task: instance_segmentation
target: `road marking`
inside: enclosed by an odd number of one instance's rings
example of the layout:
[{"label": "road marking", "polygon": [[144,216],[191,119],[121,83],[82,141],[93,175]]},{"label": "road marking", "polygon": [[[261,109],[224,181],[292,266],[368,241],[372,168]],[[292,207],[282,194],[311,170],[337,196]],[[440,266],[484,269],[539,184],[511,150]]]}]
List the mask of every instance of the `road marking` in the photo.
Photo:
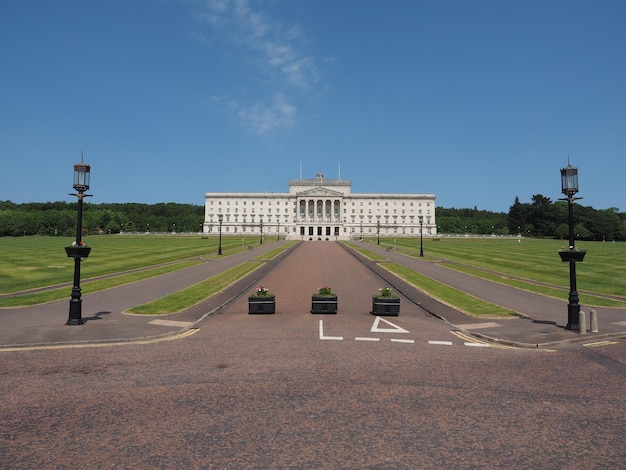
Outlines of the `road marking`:
[{"label": "road marking", "polygon": [[117,346],[140,345],[150,344],[167,341],[171,341],[187,337],[198,332],[199,328],[192,328],[180,334],[165,337],[153,338],[149,338],[138,340],[132,340],[134,339],[97,343],[77,343],[55,344],[48,344],[7,348],[0,348],[0,352],[32,351],[43,350],[51,350],[89,348],[96,348]]},{"label": "road marking", "polygon": [[190,329],[182,333],[182,334],[163,339],[163,341],[169,341],[184,338],[192,335],[198,332],[200,330],[197,328],[190,328]]},{"label": "road marking", "polygon": [[428,343],[432,345],[446,345],[451,346],[453,343],[450,341],[441,341],[429,340]]},{"label": "road marking", "polygon": [[328,336],[324,336],[323,329],[323,320],[319,320],[319,339],[322,340],[343,340],[343,337]]},{"label": "road marking", "polygon": [[594,347],[603,346],[607,345],[618,344],[618,342],[605,340],[607,341],[602,341],[591,343],[582,344],[584,345],[582,346],[589,347]]},{"label": "road marking", "polygon": [[484,323],[464,324],[460,325],[456,325],[458,328],[468,330],[476,329],[489,328],[497,327],[501,326],[500,324],[493,322],[482,322]]},{"label": "road marking", "polygon": [[[377,316],[371,329],[370,332],[375,333],[410,333],[406,330],[398,326],[381,317]],[[380,320],[391,326],[393,328],[380,328],[379,326]]]},{"label": "road marking", "polygon": [[464,334],[463,332],[459,331],[451,331],[451,333],[461,339],[474,343],[484,343],[484,341],[480,341],[475,339],[475,338],[470,335]]},{"label": "road marking", "polygon": [[150,321],[149,324],[164,326],[166,326],[183,327],[181,328],[187,327],[193,324],[193,322],[178,321],[161,319],[155,319],[157,320]]},{"label": "road marking", "polygon": [[405,343],[412,344],[416,341],[408,339],[397,339],[393,338],[389,341],[399,343]]},{"label": "road marking", "polygon": [[487,343],[476,340],[474,338],[459,331],[452,331],[450,332],[461,339],[466,340],[465,344],[464,342],[465,346],[483,347],[487,347],[491,346]]},{"label": "road marking", "polygon": [[355,337],[355,340],[358,341],[370,341],[375,342],[380,341],[380,338],[364,337]]}]

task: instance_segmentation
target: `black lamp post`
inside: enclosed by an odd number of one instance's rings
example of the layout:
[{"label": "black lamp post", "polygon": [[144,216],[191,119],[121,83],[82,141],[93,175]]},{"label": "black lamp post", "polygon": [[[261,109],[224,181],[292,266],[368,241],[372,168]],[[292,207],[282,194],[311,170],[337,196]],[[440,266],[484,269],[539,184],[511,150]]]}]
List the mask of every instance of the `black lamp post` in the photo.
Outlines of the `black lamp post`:
[{"label": "black lamp post", "polygon": [[218,251],[218,255],[222,255],[222,228],[223,216],[222,214],[218,214],[219,228],[219,240]]},{"label": "black lamp post", "polygon": [[573,211],[573,201],[583,198],[575,198],[574,196],[578,191],[578,171],[577,167],[573,167],[568,163],[568,167],[561,169],[561,175],[562,193],[568,197],[560,200],[568,200],[569,245],[568,250],[561,250],[559,254],[563,262],[569,262],[570,280],[570,290],[568,300],[568,320],[566,329],[575,330],[579,330],[579,318],[580,308],[576,282],[576,263],[583,261],[586,252],[575,250]]},{"label": "black lamp post", "polygon": [[424,256],[423,247],[423,216],[419,215],[421,216],[418,216],[420,227],[420,257],[422,257]]},{"label": "black lamp post", "polygon": [[360,215],[360,240],[363,241],[363,215]]},{"label": "black lamp post", "polygon": [[377,244],[380,245],[380,216],[377,216]]},{"label": "black lamp post", "polygon": [[260,245],[262,245],[263,241],[263,221],[261,217],[260,222]]},{"label": "black lamp post", "polygon": [[278,218],[277,225],[277,241],[280,240],[280,221]]},{"label": "black lamp post", "polygon": [[69,194],[78,197],[76,240],[71,246],[65,248],[67,256],[74,258],[74,276],[69,309],[69,317],[65,325],[80,325],[84,324],[82,317],[82,305],[80,281],[80,265],[82,258],[88,257],[91,248],[85,246],[82,241],[82,223],[83,197],[92,196],[83,193],[89,189],[90,175],[90,165],[83,163],[81,155],[81,163],[74,164],[74,173],[73,188],[77,191],[76,194]]}]

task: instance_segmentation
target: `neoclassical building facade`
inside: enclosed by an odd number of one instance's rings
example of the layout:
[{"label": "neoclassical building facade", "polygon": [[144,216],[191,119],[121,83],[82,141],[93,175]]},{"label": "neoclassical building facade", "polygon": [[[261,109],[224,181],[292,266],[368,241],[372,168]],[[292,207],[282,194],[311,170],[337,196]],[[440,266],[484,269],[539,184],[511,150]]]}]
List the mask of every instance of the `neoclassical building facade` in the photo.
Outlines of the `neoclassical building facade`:
[{"label": "neoclassical building facade", "polygon": [[218,234],[221,214],[222,235],[282,237],[288,239],[317,240],[342,240],[376,236],[385,237],[415,237],[420,235],[420,220],[424,236],[436,235],[437,229],[435,218],[435,194],[352,194],[350,180],[325,178],[320,171],[315,178],[290,180],[288,193],[205,193],[205,218],[203,229],[204,234]]}]

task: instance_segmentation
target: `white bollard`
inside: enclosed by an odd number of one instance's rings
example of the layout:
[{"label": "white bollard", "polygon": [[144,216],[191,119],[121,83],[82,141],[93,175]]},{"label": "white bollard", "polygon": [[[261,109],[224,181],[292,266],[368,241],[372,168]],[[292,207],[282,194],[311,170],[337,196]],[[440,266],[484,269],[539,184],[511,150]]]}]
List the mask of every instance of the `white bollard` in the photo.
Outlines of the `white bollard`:
[{"label": "white bollard", "polygon": [[590,309],[590,324],[591,332],[596,333],[599,331],[598,328],[597,314],[596,310],[592,309],[591,311]]},{"label": "white bollard", "polygon": [[586,334],[586,327],[585,314],[583,310],[580,310],[579,313],[579,333],[582,334]]}]

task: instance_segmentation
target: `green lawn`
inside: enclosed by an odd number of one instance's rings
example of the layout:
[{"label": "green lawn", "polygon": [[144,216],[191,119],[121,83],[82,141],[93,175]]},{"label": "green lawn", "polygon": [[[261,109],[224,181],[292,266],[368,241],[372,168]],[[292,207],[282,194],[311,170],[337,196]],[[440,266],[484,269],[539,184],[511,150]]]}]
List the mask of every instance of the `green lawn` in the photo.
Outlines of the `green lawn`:
[{"label": "green lawn", "polygon": [[[423,239],[425,261],[447,260],[468,265],[478,269],[493,271],[502,276],[519,277],[533,281],[569,288],[569,263],[562,263],[557,252],[568,243],[562,240],[551,240],[524,238],[519,241],[515,238],[460,238]],[[626,297],[626,243],[598,242],[576,242],[576,248],[587,251],[585,262],[577,264],[576,268],[578,289],[603,294]],[[416,239],[396,239],[395,246],[396,251],[418,257],[420,240]],[[394,247],[393,240],[386,239],[381,245]]]},{"label": "green lawn", "polygon": [[[191,258],[208,259],[217,256],[218,244],[217,237],[203,238],[199,236],[145,235],[126,236],[110,235],[86,237],[83,241],[92,248],[89,258],[84,259],[81,266],[81,281],[86,284],[93,277],[123,272],[166,263],[174,263]],[[72,281],[74,265],[73,259],[67,257],[63,248],[73,242],[72,238],[31,236],[33,237],[0,237],[0,294],[18,292]],[[223,254],[227,255],[243,249],[247,249],[247,245],[258,245],[258,238],[246,240],[239,237],[222,237]]]}]

